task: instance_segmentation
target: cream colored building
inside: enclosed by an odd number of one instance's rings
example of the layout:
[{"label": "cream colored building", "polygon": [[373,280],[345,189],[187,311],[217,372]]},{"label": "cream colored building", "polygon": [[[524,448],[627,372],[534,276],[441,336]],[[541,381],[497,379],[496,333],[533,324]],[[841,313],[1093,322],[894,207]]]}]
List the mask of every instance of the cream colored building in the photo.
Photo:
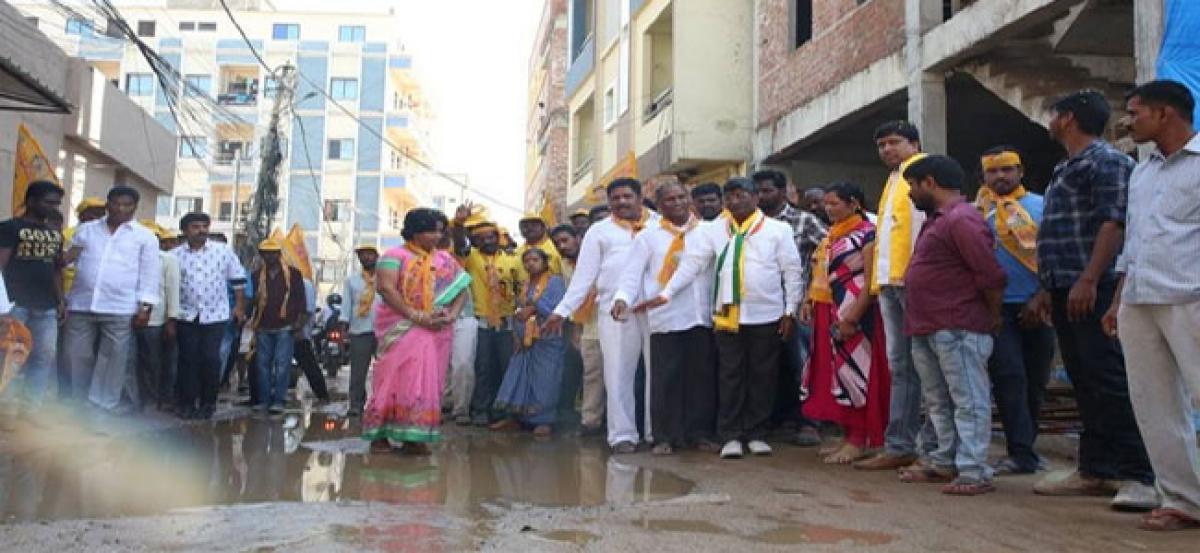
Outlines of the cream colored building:
[{"label": "cream colored building", "polygon": [[565,90],[569,107],[569,179],[567,203],[574,208],[603,201],[602,188],[616,176],[634,176],[644,180],[669,173],[690,184],[722,180],[745,171],[750,156],[753,104],[752,69],[753,0],[571,0],[568,7],[568,69]]},{"label": "cream colored building", "polygon": [[[416,205],[445,206],[448,194],[426,185],[425,170],[404,154],[423,161],[430,158],[428,134],[432,112],[413,69],[413,59],[396,40],[395,13],[329,13],[281,11],[267,0],[237,0],[229,3],[250,41],[243,40],[216,0],[148,0],[121,4],[120,11],[142,40],[178,70],[184,84],[164,90],[135,44],[108,36],[106,22],[71,18],[44,3],[17,5],[48,35],[67,51],[87,59],[148,113],[186,139],[178,141],[174,196],[160,201],[157,211],[159,222],[173,227],[184,212],[202,210],[214,217],[214,231],[236,233],[256,186],[261,142],[267,130],[279,85],[257,59],[257,52],[272,69],[289,63],[300,75],[292,104],[283,108],[283,161],[279,183],[281,203],[275,225],[286,228],[297,222],[307,233],[310,253],[323,284],[334,284],[345,274],[355,242],[400,243],[399,229],[405,212]],[[200,111],[200,117],[175,118],[166,95],[180,97],[188,112]],[[384,137],[402,151],[397,151],[375,135]],[[84,1],[80,13],[93,13]],[[193,98],[208,95],[208,102]]]}]

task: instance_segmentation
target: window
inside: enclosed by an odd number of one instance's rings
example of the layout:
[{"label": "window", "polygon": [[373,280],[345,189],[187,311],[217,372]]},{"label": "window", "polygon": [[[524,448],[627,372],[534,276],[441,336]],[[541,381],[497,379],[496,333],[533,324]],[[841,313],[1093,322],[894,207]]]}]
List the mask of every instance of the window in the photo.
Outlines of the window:
[{"label": "window", "polygon": [[79,18],[72,17],[67,19],[65,31],[67,35],[78,35],[91,34],[91,30],[92,26],[90,21]]},{"label": "window", "polygon": [[615,94],[615,88],[611,86],[604,92],[604,124],[606,132],[616,123],[617,115],[617,110]]},{"label": "window", "polygon": [[188,137],[181,137],[179,147],[179,157],[182,159],[201,159],[207,157],[207,138],[199,136],[190,136]]},{"label": "window", "polygon": [[643,74],[640,95],[645,101],[642,114],[644,123],[652,120],[672,102],[672,96],[674,72],[673,33],[673,17],[672,8],[667,7],[643,35]]},{"label": "window", "polygon": [[349,160],[354,159],[354,153],[355,141],[352,139],[333,139],[328,141],[328,159],[333,160]]},{"label": "window", "polygon": [[233,201],[222,201],[219,205],[217,220],[221,222],[228,222],[232,221]]},{"label": "window", "polygon": [[572,0],[569,7],[570,17],[570,60],[574,61],[580,54],[586,45],[591,39],[592,35],[594,11],[594,0]]},{"label": "window", "polygon": [[793,0],[791,4],[790,16],[791,30],[791,42],[792,48],[798,48],[811,40],[813,32],[813,4],[812,0]]},{"label": "window", "polygon": [[195,31],[195,22],[188,21],[184,21],[179,23],[179,31]]},{"label": "window", "polygon": [[393,230],[400,230],[402,225],[402,217],[400,212],[394,209],[389,208],[388,218],[390,227]]},{"label": "window", "polygon": [[339,280],[339,261],[335,259],[327,259],[323,260],[319,260],[320,267],[319,276],[320,282],[325,283],[337,283]]},{"label": "window", "polygon": [[263,93],[266,98],[273,98],[276,96],[279,86],[278,81],[273,77],[266,77]]},{"label": "window", "polygon": [[124,38],[124,34],[120,23],[118,20],[111,18],[107,20],[105,31],[105,37],[120,39]]},{"label": "window", "polygon": [[137,22],[137,35],[140,37],[156,37],[156,22],[152,20],[149,21],[143,20]]},{"label": "window", "polygon": [[217,30],[217,26],[215,22],[201,22],[197,24],[197,30],[201,32],[214,32]]},{"label": "window", "polygon": [[323,220],[330,222],[342,222],[349,221],[351,217],[351,202],[348,200],[325,200],[323,208]]},{"label": "window", "polygon": [[360,43],[365,42],[365,26],[339,26],[339,42],[356,43]]},{"label": "window", "polygon": [[272,37],[275,40],[298,40],[300,37],[300,26],[297,24],[273,24]]},{"label": "window", "polygon": [[179,217],[187,213],[202,211],[202,198],[196,197],[175,197],[175,209],[174,216]]},{"label": "window", "polygon": [[151,96],[154,90],[153,79],[153,75],[149,73],[130,73],[126,75],[126,92],[128,96],[138,97]]},{"label": "window", "polygon": [[185,76],[185,85],[184,92],[185,96],[194,97],[203,97],[211,94],[211,89],[212,79],[210,75],[198,75],[194,74]]},{"label": "window", "polygon": [[330,93],[335,100],[358,100],[358,83],[357,79],[347,78],[335,78],[331,80]]}]

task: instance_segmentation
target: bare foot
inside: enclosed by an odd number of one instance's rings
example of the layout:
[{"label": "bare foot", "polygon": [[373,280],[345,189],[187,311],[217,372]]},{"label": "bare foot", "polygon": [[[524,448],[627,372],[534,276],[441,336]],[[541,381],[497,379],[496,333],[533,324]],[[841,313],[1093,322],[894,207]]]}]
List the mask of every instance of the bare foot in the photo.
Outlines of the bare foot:
[{"label": "bare foot", "polygon": [[853,444],[847,443],[837,451],[825,457],[824,462],[827,464],[849,464],[863,457],[863,450]]},{"label": "bare foot", "polygon": [[830,445],[819,448],[817,452],[818,456],[823,457],[827,457],[841,450],[847,443],[843,440]]}]

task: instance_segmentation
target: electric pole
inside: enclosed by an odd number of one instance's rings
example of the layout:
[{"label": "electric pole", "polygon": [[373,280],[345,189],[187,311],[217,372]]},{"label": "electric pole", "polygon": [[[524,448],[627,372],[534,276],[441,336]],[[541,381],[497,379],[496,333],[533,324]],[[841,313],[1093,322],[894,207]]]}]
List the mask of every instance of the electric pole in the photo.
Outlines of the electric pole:
[{"label": "electric pole", "polygon": [[295,90],[296,78],[293,68],[289,63],[277,68],[277,86],[269,126],[261,147],[261,160],[256,189],[251,198],[243,234],[244,238],[239,248],[239,256],[244,266],[249,267],[257,252],[257,245],[270,234],[274,216],[279,206],[279,195],[278,178],[282,160],[280,123],[284,109],[290,109]]}]

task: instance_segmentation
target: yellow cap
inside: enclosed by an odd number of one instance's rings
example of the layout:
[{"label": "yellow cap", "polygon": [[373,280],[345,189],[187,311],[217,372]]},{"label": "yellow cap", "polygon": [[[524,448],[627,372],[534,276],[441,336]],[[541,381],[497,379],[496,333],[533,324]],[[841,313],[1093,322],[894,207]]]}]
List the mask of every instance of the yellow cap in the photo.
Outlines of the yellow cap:
[{"label": "yellow cap", "polygon": [[536,220],[545,224],[544,218],[540,214],[532,212],[526,212],[520,220],[520,222]]},{"label": "yellow cap", "polygon": [[275,252],[282,251],[282,244],[277,240],[273,238],[268,238],[259,243],[258,250],[261,252]]},{"label": "yellow cap", "polygon": [[496,228],[496,224],[485,217],[481,214],[475,214],[468,218],[464,223],[464,227],[471,233]]},{"label": "yellow cap", "polygon": [[76,206],[75,211],[77,215],[81,214],[86,210],[94,208],[102,208],[106,207],[106,202],[104,199],[96,197],[88,197],[80,201]]},{"label": "yellow cap", "polygon": [[363,242],[356,246],[354,251],[373,251],[378,253],[378,247],[373,243],[367,242]]},{"label": "yellow cap", "polygon": [[574,211],[571,215],[572,218],[577,216],[590,217],[590,213],[588,209],[582,209],[582,208]]},{"label": "yellow cap", "polygon": [[175,239],[177,235],[173,232],[160,226],[156,230],[155,234],[159,240],[168,240]]}]

